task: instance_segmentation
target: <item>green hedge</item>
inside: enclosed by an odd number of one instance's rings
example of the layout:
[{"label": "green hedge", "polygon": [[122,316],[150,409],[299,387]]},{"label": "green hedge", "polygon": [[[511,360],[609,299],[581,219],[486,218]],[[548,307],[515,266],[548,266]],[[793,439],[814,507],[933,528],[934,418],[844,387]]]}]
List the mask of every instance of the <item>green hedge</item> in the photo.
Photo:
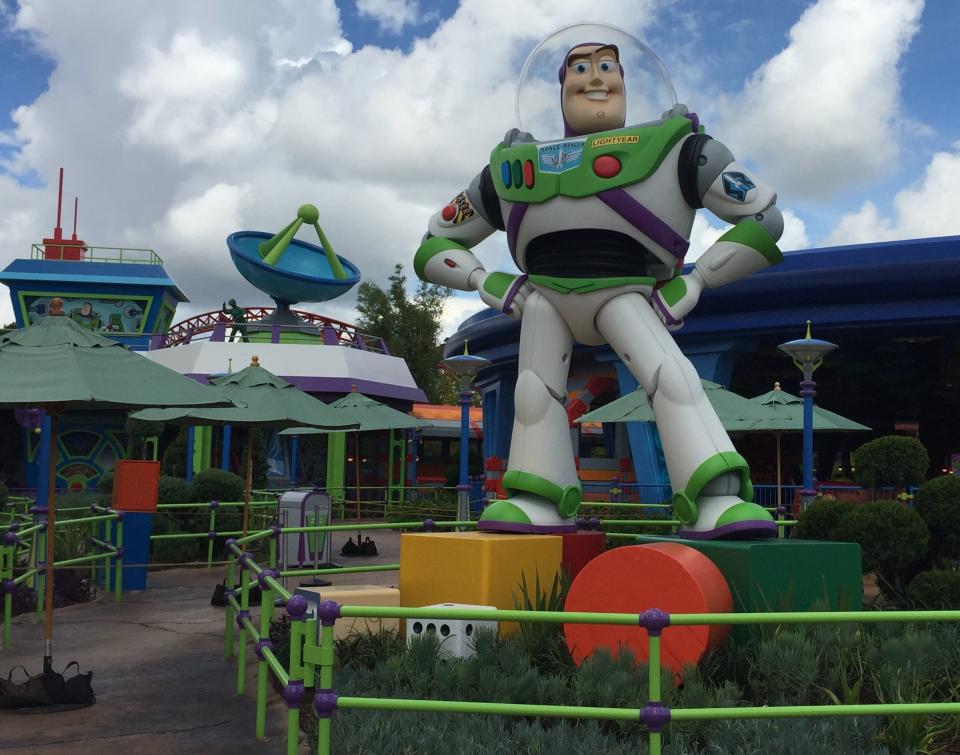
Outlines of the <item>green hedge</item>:
[{"label": "green hedge", "polygon": [[945,475],[928,481],[921,485],[914,498],[914,506],[927,524],[930,532],[930,556],[934,563],[941,565],[947,562],[960,560],[960,478],[953,475]]},{"label": "green hedge", "polygon": [[919,573],[910,583],[907,590],[907,595],[913,606],[919,610],[960,610],[960,571],[932,570]]},{"label": "green hedge", "polygon": [[192,484],[192,501],[205,502],[214,500],[221,501],[237,501],[242,500],[245,485],[243,479],[238,475],[220,469],[212,468],[203,471],[195,475]]},{"label": "green hedge", "polygon": [[914,438],[905,436],[883,436],[862,445],[853,452],[853,462],[858,480],[865,486],[870,488],[885,487],[903,488],[919,484],[925,479],[930,464],[928,453],[920,441]]},{"label": "green hedge", "polygon": [[903,589],[924,565],[927,556],[930,533],[922,517],[914,510],[897,501],[879,501],[861,504],[825,500],[816,502],[802,512],[794,531],[794,537],[835,541],[855,542],[861,544],[863,573],[877,573],[881,588],[888,597],[902,595]]}]

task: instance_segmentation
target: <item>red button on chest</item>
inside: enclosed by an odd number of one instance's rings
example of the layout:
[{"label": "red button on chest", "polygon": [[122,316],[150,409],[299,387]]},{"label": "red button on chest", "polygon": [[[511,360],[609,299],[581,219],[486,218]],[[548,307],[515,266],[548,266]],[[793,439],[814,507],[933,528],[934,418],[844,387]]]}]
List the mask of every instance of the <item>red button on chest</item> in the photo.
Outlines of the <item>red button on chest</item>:
[{"label": "red button on chest", "polygon": [[617,175],[621,170],[621,163],[617,158],[611,155],[601,155],[594,160],[593,165],[594,174],[602,178],[611,178]]},{"label": "red button on chest", "polygon": [[457,213],[456,208],[452,205],[447,204],[442,210],[441,213],[442,219],[448,222],[453,220]]}]

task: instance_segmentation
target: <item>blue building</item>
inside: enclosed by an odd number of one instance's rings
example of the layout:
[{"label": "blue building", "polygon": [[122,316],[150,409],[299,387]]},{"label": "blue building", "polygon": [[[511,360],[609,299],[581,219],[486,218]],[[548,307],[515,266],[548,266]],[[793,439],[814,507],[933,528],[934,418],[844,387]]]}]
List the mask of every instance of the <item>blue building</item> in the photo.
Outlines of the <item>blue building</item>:
[{"label": "blue building", "polygon": [[[930,452],[933,473],[949,467],[960,452],[960,236],[805,250],[786,254],[783,263],[724,288],[708,290],[675,338],[703,378],[716,381],[747,397],[769,392],[777,382],[796,395],[801,374],[777,348],[780,343],[803,336],[805,320],[812,320],[814,335],[839,344],[817,373],[817,403],[873,428],[875,434],[905,433],[917,435]],[[494,362],[476,381],[484,396],[484,454],[488,459],[505,460],[509,452],[520,323],[490,310],[467,319],[447,342],[446,354],[461,353],[468,338],[470,351]],[[624,431],[606,427],[607,448],[592,448],[580,438],[580,477],[589,480],[591,471],[654,484],[667,481],[654,428],[648,423],[630,423]],[[635,388],[636,383],[610,348],[577,346],[574,353],[569,386],[568,414],[575,414],[572,404],[579,400],[581,410],[593,409]],[[824,480],[848,470],[847,452],[869,438],[816,437],[818,479]],[[799,438],[794,449],[787,445],[799,463]],[[760,446],[747,456],[754,459],[765,450]],[[734,440],[739,444],[757,443],[756,439]]]}]

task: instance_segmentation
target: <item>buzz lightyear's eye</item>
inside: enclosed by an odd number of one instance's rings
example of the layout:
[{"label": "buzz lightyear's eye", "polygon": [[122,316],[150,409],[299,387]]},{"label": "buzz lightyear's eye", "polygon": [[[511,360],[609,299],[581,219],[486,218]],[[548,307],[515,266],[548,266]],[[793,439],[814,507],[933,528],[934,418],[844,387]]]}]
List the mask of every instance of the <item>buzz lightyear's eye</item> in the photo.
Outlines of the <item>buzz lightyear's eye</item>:
[{"label": "buzz lightyear's eye", "polygon": [[606,59],[599,62],[598,67],[600,71],[606,73],[615,70],[615,62],[611,60]]},{"label": "buzz lightyear's eye", "polygon": [[575,73],[580,74],[586,73],[589,69],[589,65],[585,62],[578,62],[573,65],[573,69]]}]

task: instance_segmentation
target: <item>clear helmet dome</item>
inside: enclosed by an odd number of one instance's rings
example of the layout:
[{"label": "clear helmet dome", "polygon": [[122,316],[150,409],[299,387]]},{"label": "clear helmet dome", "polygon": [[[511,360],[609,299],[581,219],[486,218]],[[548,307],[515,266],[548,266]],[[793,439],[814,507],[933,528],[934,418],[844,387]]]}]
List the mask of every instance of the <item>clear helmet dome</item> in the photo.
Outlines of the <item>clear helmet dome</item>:
[{"label": "clear helmet dome", "polygon": [[[582,45],[598,44],[614,46],[618,53],[625,93],[625,125],[633,125],[657,120],[676,105],[676,96],[670,77],[661,61],[648,46],[624,30],[604,24],[581,23],[564,27],[549,35],[535,47],[524,64],[516,90],[516,109],[517,127],[542,141],[560,139],[569,134],[561,105],[561,86],[560,73],[571,50]],[[616,122],[611,122],[595,130],[617,129],[622,125]]]}]

